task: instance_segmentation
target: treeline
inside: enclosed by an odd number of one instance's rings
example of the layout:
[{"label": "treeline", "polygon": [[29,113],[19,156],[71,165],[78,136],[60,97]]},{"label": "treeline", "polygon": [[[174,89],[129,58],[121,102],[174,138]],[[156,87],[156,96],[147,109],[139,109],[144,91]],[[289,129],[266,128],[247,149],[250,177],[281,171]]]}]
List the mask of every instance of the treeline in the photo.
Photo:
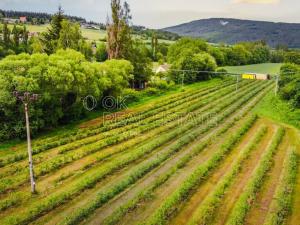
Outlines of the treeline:
[{"label": "treeline", "polygon": [[[21,17],[26,16],[27,20],[27,23],[38,25],[47,24],[52,20],[53,15],[51,14],[39,12],[18,11],[8,10],[1,10],[0,8],[0,22],[2,18],[9,18],[18,19]],[[153,34],[154,33],[155,33],[158,39],[170,40],[174,41],[179,39],[181,37],[177,34],[166,31],[160,30],[149,29],[143,26],[141,26],[131,25],[132,30],[133,34],[135,34],[140,35],[146,39],[151,38]],[[75,16],[65,15],[65,18],[73,22],[75,22],[93,25],[99,26],[98,27],[103,30],[106,30],[106,24],[102,23],[98,23],[93,21],[88,21],[85,19],[81,17]]]},{"label": "treeline", "polygon": [[159,39],[175,41],[181,38],[180,37],[178,34],[177,34],[166,31],[161,30],[149,29],[143,26],[134,26],[133,24],[132,29],[134,34],[141,35],[141,36],[146,38],[146,39],[150,38],[154,35]]},{"label": "treeline", "polygon": [[[24,16],[27,18],[27,22],[35,24],[42,24],[49,23],[51,20],[53,15],[51,14],[39,12],[18,11],[8,10],[1,10],[0,8],[0,19],[3,18],[8,18],[19,19],[19,18]],[[85,18],[75,16],[65,15],[66,18],[74,22],[86,23],[87,22]]]},{"label": "treeline", "polygon": [[132,79],[133,67],[130,62],[123,60],[109,60],[103,63],[90,62],[85,59],[84,55],[74,50],[58,50],[56,53],[49,55],[39,53],[30,55],[25,53],[14,56],[9,56],[0,61],[0,140],[24,136],[25,130],[23,121],[24,107],[22,103],[12,96],[12,92],[16,90],[22,93],[26,91],[40,95],[38,101],[30,105],[31,127],[33,134],[44,128],[48,128],[55,127],[60,124],[65,124],[83,118],[88,111],[82,106],[84,97],[91,95],[95,97],[99,103],[105,95],[115,96],[119,96]]},{"label": "treeline", "polygon": [[30,43],[29,42],[29,33],[27,30],[25,25],[21,26],[14,25],[12,29],[10,29],[6,23],[1,26],[0,24],[0,59],[8,55],[12,55],[17,54],[24,52],[28,52],[29,50]]},{"label": "treeline", "polygon": [[281,72],[279,84],[280,92],[279,92],[281,97],[285,100],[289,101],[293,107],[298,108],[300,108],[300,63],[296,64],[293,64],[289,63],[284,65],[281,68]]},{"label": "treeline", "polygon": [[[23,137],[25,133],[23,120],[24,110],[22,102],[16,100],[12,95],[14,91],[35,93],[40,95],[39,100],[30,106],[31,126],[33,135],[46,128],[51,128],[74,121],[84,117],[88,111],[82,106],[84,97],[91,95],[99,102],[106,96],[113,96],[117,97],[124,94],[130,94],[129,87],[144,87],[146,81],[150,80],[152,72],[151,50],[141,41],[133,37],[130,25],[130,17],[128,4],[121,5],[120,0],[112,0],[112,9],[113,15],[107,26],[107,43],[98,44],[89,42],[82,37],[80,25],[67,19],[61,9],[52,17],[49,29],[36,37],[31,37],[28,49],[23,51],[28,53],[13,55],[20,52],[15,52],[0,61],[0,140]],[[13,47],[17,44],[12,35],[6,35],[2,43],[6,47]],[[159,44],[152,46],[158,49]],[[20,41],[24,39],[18,35]],[[5,29],[9,28],[6,23]],[[102,63],[95,62],[100,60]]]},{"label": "treeline", "polygon": [[[168,50],[167,59],[168,63],[172,65],[170,74],[170,78],[179,83],[184,79],[184,81],[190,83],[210,78],[210,72],[216,71],[218,67],[227,66],[237,66],[251,64],[268,63],[266,62],[279,63],[284,63],[282,62],[299,64],[300,56],[300,51],[280,48],[276,49],[272,49],[263,41],[238,43],[232,46],[227,46],[223,45],[217,46],[212,46],[205,41],[200,39],[187,38],[183,38],[171,45]],[[196,71],[208,71],[208,73],[198,72]],[[224,73],[224,70],[220,71]],[[186,72],[179,72],[184,71]]]}]

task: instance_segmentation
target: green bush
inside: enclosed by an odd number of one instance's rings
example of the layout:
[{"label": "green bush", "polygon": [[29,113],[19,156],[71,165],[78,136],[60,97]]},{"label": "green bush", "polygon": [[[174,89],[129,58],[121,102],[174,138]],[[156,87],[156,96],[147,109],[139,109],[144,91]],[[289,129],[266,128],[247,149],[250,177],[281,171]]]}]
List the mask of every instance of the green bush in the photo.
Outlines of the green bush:
[{"label": "green bush", "polygon": [[139,101],[141,97],[141,93],[140,92],[133,89],[127,89],[129,88],[125,89],[124,90],[122,93],[122,97],[126,99],[126,103],[130,103]]},{"label": "green bush", "polygon": [[157,78],[153,78],[148,84],[149,87],[156,88],[162,90],[170,90],[173,86],[174,88],[175,83],[171,81],[172,82],[168,82],[168,81]]},{"label": "green bush", "polygon": [[12,92],[16,90],[22,92],[28,91],[40,95],[39,100],[30,105],[30,113],[31,127],[33,135],[45,127],[49,128],[57,126],[60,123],[67,123],[71,121],[76,120],[84,116],[86,111],[83,106],[82,99],[88,95],[92,95],[99,100],[105,95],[118,95],[124,88],[128,86],[128,81],[132,78],[131,74],[133,70],[132,66],[128,61],[122,60],[109,60],[102,64],[88,62],[82,54],[73,50],[60,50],[56,53],[49,56],[45,54],[22,54],[15,56],[9,56],[0,61],[0,127],[6,130],[0,133],[5,134],[0,136],[0,140],[7,138],[23,137],[25,133],[23,121],[24,115],[24,109],[23,104],[12,96]]},{"label": "green bush", "polygon": [[279,84],[279,92],[282,98],[291,102],[294,107],[300,108],[300,66],[295,64],[286,64],[281,67],[281,74]]}]

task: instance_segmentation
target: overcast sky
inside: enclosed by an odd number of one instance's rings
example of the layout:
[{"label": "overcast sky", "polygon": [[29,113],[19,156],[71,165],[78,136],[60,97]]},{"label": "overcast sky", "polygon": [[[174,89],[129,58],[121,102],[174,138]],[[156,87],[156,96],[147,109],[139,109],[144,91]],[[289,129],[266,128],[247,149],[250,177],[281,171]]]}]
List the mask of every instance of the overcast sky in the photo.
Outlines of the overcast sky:
[{"label": "overcast sky", "polygon": [[[280,22],[293,22],[300,23],[300,0],[128,0],[131,7],[133,18],[133,23],[137,25],[144,25],[153,28],[161,28],[199,19],[216,17],[235,18],[261,20]],[[61,4],[67,14],[79,16],[83,17],[89,20],[100,22],[105,22],[109,12],[110,0],[0,0],[0,9],[7,9],[29,11],[36,11],[52,13],[56,11],[59,4]]]}]

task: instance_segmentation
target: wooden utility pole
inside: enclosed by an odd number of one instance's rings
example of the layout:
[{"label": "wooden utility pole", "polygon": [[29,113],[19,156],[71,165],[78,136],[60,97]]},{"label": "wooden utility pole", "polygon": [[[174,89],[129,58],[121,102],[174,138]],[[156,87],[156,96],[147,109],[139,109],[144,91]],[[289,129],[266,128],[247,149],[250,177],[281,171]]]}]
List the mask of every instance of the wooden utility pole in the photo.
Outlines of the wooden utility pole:
[{"label": "wooden utility pole", "polygon": [[25,113],[26,126],[27,140],[27,147],[29,159],[29,170],[30,174],[31,190],[32,193],[35,193],[36,191],[34,176],[33,166],[32,151],[31,140],[30,133],[29,114],[28,107],[30,102],[35,101],[38,99],[38,95],[36,94],[30,94],[29,92],[25,92],[24,95],[20,95],[20,93],[16,91],[13,94],[17,99],[22,101],[24,105]]},{"label": "wooden utility pole", "polygon": [[238,91],[238,89],[239,77],[240,76],[236,75],[236,91]]},{"label": "wooden utility pole", "polygon": [[185,73],[185,72],[183,72],[182,77],[182,89],[184,85]]},{"label": "wooden utility pole", "polygon": [[276,80],[275,83],[276,81],[275,91],[275,95],[276,97],[278,93],[279,83],[279,75],[276,76]]}]

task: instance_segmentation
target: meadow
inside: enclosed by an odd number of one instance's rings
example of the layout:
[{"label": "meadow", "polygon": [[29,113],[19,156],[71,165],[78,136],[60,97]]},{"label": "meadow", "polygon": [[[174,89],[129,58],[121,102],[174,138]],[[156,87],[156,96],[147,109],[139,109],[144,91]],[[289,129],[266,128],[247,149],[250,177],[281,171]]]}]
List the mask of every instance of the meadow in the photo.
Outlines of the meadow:
[{"label": "meadow", "polygon": [[284,64],[280,63],[261,63],[263,64],[259,64],[240,66],[230,66],[224,67],[228,72],[235,73],[250,73],[248,72],[255,73],[261,73],[273,75],[278,75],[280,71],[280,67]]},{"label": "meadow", "polygon": [[[98,41],[106,37],[106,31],[104,30],[89,29],[85,28],[81,28],[82,33],[83,37],[89,40],[94,41]],[[48,29],[49,25],[26,25],[26,29],[27,28],[29,32],[36,32],[41,33],[47,31],[47,27]],[[12,25],[8,26],[12,29]]]},{"label": "meadow", "polygon": [[265,108],[263,102],[274,94],[274,81],[259,81],[241,80],[237,91],[235,80],[231,78],[208,81],[190,85],[161,97],[148,100],[130,108],[120,115],[111,116],[115,119],[100,118],[86,122],[63,132],[42,136],[33,140],[34,168],[38,193],[30,194],[26,147],[25,142],[3,146],[0,150],[0,212],[1,224],[155,224],[284,224],[296,225],[300,218],[300,188],[298,158],[300,147],[300,130],[255,114],[253,110]]},{"label": "meadow", "polygon": [[[96,29],[81,28],[82,36],[88,40],[93,41],[99,42],[101,39],[101,41],[105,39],[107,35],[106,30]],[[32,25],[26,24],[26,28],[27,28],[29,32],[34,32],[41,33],[47,31],[47,29],[49,26],[48,24],[44,25]],[[162,43],[170,44],[174,43],[174,41],[168,40],[159,39],[159,42]],[[150,39],[146,40],[143,37],[143,41],[148,45],[151,45],[151,41]],[[138,35],[134,35],[134,37],[140,38],[140,36]],[[9,28],[11,29],[14,27],[11,25],[9,25]]]}]

